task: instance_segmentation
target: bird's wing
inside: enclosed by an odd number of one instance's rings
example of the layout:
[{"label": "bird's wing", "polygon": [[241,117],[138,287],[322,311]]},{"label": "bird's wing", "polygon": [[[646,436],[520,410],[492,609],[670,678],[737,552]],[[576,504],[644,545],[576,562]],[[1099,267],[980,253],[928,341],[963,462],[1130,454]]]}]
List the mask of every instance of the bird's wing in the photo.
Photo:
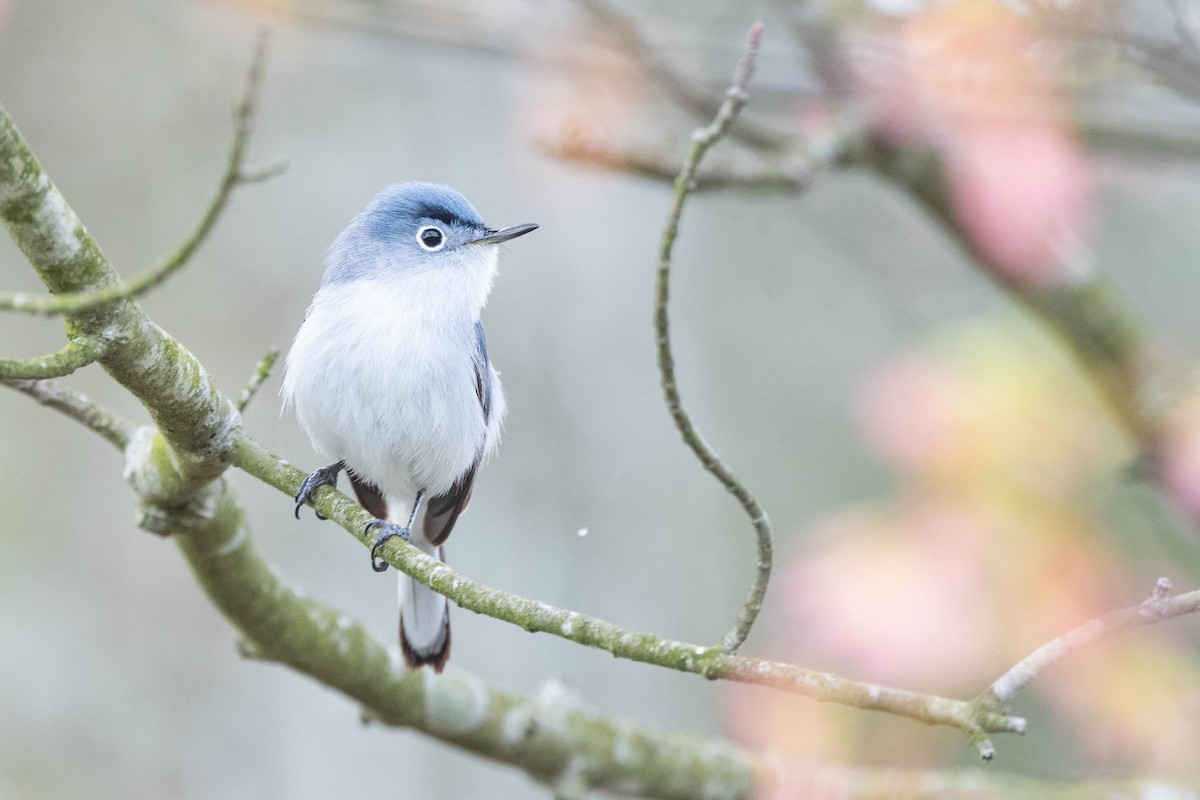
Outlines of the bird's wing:
[{"label": "bird's wing", "polygon": [[354,491],[361,505],[373,516],[378,519],[387,519],[388,513],[386,503],[378,487],[355,474],[353,470],[347,469]]},{"label": "bird's wing", "polygon": [[[470,498],[475,476],[483,451],[482,441],[475,461],[447,493],[427,499],[424,523],[424,531],[426,539],[437,546],[446,540],[461,513],[465,510]],[[475,325],[476,345],[473,361],[476,394],[480,405],[485,430],[490,419],[492,403],[492,373],[487,351],[486,339],[481,321]]]}]

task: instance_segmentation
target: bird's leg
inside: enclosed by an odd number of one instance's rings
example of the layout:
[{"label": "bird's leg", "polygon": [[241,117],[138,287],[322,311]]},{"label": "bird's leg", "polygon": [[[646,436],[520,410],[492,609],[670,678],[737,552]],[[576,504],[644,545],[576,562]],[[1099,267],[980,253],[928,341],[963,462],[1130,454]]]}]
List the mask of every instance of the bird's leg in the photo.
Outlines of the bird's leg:
[{"label": "bird's leg", "polygon": [[368,532],[375,528],[379,529],[371,550],[371,560],[372,568],[377,572],[385,572],[389,565],[377,556],[377,550],[389,538],[397,536],[405,541],[409,541],[411,529],[423,498],[424,491],[422,490],[417,493],[407,524],[402,527],[395,523],[380,519],[376,519],[366,525],[364,532]]},{"label": "bird's leg", "polygon": [[[319,487],[326,485],[336,487],[338,475],[345,467],[344,462],[339,462],[319,469],[306,476],[294,498],[296,502],[294,513],[295,517],[299,520],[299,512],[302,506],[311,500],[312,496]],[[314,510],[317,517],[322,520],[327,519],[319,512]]]}]

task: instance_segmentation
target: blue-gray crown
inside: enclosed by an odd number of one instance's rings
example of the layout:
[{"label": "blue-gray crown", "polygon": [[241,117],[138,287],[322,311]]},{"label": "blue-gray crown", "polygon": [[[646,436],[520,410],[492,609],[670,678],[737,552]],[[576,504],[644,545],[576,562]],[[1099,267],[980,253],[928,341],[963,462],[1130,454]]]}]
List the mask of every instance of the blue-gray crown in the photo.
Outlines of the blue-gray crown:
[{"label": "blue-gray crown", "polygon": [[475,228],[486,228],[484,222],[474,207],[458,192],[446,185],[420,182],[393,184],[381,191],[367,208],[365,214],[372,219],[373,224],[386,226],[390,222],[398,224],[411,224],[423,219],[437,220],[449,225],[458,225]]}]

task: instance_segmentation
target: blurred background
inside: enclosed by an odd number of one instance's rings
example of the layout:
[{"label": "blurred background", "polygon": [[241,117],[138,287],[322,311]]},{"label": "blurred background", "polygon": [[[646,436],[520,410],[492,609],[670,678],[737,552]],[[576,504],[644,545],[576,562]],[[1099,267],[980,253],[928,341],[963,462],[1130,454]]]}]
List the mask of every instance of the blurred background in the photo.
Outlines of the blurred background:
[{"label": "blurred background", "polygon": [[[260,25],[272,30],[249,164],[287,163],[281,177],[242,189],[192,264],[141,301],[152,318],[194,351],[227,394],[236,396],[269,345],[286,350],[321,279],[323,249],[384,184],[419,178],[459,188],[494,227],[537,221],[540,231],[507,247],[484,322],[510,405],[500,456],[487,465],[447,551],[454,568],[489,585],[682,641],[716,642],[733,621],[754,567],[752,530],[738,507],[683,447],[661,402],[650,320],[657,244],[671,196],[668,183],[628,171],[674,173],[691,130],[710,116],[662,81],[668,72],[706,103],[719,101],[753,19],[766,21],[764,50],[742,138],[717,146],[711,169],[770,176],[805,191],[714,190],[691,199],[677,248],[671,310],[681,392],[700,429],[760,499],[776,527],[778,564],[765,609],[743,652],[939,694],[970,698],[1037,645],[1105,610],[1141,602],[1161,574],[1188,590],[1200,583],[1200,407],[1186,377],[1200,350],[1195,254],[1200,252],[1197,109],[1200,18],[1186,3],[1131,2],[985,5],[911,0],[598,4],[595,0],[218,2],[214,0],[0,0],[0,100],[107,255],[126,277],[155,264],[190,232],[223,171],[231,114]],[[117,453],[93,434],[7,390],[0,407],[0,797],[293,797],[520,798],[546,795],[526,777],[409,732],[362,725],[351,702],[287,670],[239,658],[235,632],[209,604],[171,543],[139,530]],[[976,765],[961,733],[659,670],[458,611],[452,664],[524,693],[557,679],[604,713],[823,762],[919,769]],[[1046,674],[1016,703],[1031,732],[999,740],[999,769],[1061,780],[1195,773],[1200,734],[1199,622],[1187,618],[1107,641]],[[1123,432],[1069,353],[992,279],[1040,289],[1069,286],[1099,269],[1110,276],[1154,345],[1153,398],[1164,411],[1157,483],[1135,468],[1146,445]],[[363,547],[270,488],[235,474],[260,550],[291,581],[362,620],[388,643],[395,637],[394,577],[371,573]],[[842,159],[838,142],[860,130],[941,155],[958,205],[959,241],[896,186]],[[303,469],[319,466],[294,417],[281,416],[276,373],[244,416],[251,436]],[[31,357],[61,346],[61,321],[0,315],[0,356]],[[63,381],[137,421],[145,412],[94,366]],[[43,290],[14,245],[1,238],[0,289]],[[976,48],[962,31],[1001,31],[1000,44]],[[785,147],[756,146],[751,131],[769,130]],[[963,248],[990,258],[990,278]]]}]

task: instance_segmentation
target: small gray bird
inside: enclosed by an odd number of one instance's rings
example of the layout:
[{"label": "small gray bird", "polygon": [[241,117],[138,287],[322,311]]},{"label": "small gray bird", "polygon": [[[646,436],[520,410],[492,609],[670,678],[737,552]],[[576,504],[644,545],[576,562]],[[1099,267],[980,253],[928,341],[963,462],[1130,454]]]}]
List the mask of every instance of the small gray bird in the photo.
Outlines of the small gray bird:
[{"label": "small gray bird", "polygon": [[[346,469],[360,503],[376,518],[366,528],[377,532],[370,560],[376,572],[388,569],[376,551],[389,537],[398,536],[443,561],[444,543],[469,500],[478,466],[496,448],[505,402],[498,376],[491,365],[480,318],[497,270],[499,244],[537,229],[530,223],[497,230],[487,227],[469,201],[448,186],[414,182],[389,186],[339,235],[328,252],[324,277],[288,355],[282,391],[286,405],[293,406],[316,451],[333,463],[308,475],[296,496],[295,515],[320,485],[336,485],[338,474]],[[440,672],[448,659],[450,638],[447,598],[400,574],[400,646],[410,668],[429,665]]]}]

